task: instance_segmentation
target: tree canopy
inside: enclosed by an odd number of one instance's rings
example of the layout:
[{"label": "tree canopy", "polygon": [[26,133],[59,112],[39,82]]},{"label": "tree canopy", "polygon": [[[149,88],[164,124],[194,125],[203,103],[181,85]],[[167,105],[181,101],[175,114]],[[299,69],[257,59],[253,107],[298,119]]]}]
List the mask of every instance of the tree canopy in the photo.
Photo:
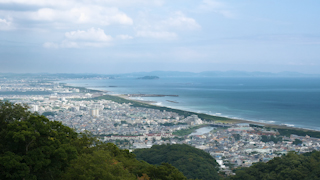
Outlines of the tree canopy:
[{"label": "tree canopy", "polygon": [[311,153],[307,153],[299,155],[295,152],[291,152],[284,156],[275,158],[266,163],[260,162],[250,167],[246,168],[242,168],[236,171],[236,176],[231,176],[225,179],[234,180],[320,180],[320,151],[315,151]]},{"label": "tree canopy", "polygon": [[137,157],[137,159],[143,160],[148,162],[148,163],[157,165],[163,162],[168,163],[172,165],[181,171],[187,178],[200,179],[209,179],[213,180],[215,179],[219,179],[217,171],[218,171],[218,165],[214,158],[207,153],[202,150],[197,149],[191,146],[183,144],[184,145],[175,144],[177,145],[155,145],[151,147],[153,148],[147,149],[138,149],[133,152]]}]

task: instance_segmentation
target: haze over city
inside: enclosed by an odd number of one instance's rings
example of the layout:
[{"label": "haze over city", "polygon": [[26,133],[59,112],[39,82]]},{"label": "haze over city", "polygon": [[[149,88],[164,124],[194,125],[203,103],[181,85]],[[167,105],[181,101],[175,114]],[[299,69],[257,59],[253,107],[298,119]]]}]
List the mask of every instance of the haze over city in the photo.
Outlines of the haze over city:
[{"label": "haze over city", "polygon": [[288,71],[316,74],[320,73],[319,53],[320,45],[320,19],[319,12],[320,2],[308,0],[304,1],[274,0],[267,1],[233,0],[204,0],[200,1],[184,0],[171,1],[167,0],[94,0],[90,1],[60,0],[53,1],[31,0],[0,0],[0,72],[29,73],[41,72],[58,73],[100,73],[104,74],[162,70],[167,71],[188,71],[192,72],[211,71],[227,71],[231,70],[275,72]]}]

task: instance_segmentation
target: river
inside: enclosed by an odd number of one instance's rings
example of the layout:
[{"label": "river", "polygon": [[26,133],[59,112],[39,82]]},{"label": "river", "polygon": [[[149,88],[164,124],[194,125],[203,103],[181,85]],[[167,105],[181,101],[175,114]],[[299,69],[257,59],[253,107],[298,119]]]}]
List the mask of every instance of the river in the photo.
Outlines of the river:
[{"label": "river", "polygon": [[198,129],[194,132],[189,135],[202,135],[208,133],[212,130],[214,129],[214,127],[208,126],[204,127]]}]

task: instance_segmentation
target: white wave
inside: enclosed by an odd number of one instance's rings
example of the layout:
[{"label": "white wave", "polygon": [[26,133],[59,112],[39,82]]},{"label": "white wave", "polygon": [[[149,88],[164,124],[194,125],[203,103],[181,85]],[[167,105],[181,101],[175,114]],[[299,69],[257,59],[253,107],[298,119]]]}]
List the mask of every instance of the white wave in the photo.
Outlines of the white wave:
[{"label": "white wave", "polygon": [[296,125],[292,124],[282,124],[280,125],[285,125],[290,127],[294,127]]},{"label": "white wave", "polygon": [[263,120],[258,120],[258,122],[266,123],[270,124],[274,124],[275,122],[276,121]]}]

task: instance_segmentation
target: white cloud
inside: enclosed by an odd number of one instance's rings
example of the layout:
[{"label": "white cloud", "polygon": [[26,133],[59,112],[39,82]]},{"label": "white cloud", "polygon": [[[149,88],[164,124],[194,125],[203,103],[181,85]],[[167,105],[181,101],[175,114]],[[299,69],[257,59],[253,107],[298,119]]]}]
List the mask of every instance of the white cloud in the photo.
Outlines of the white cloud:
[{"label": "white cloud", "polygon": [[[65,41],[58,43],[47,42],[43,44],[44,47],[49,48],[76,47],[81,47],[85,46],[96,47],[105,46],[111,42],[112,37],[104,33],[102,29],[95,29],[83,30],[92,27],[100,27],[111,26],[110,29],[114,28],[113,25],[120,29],[123,34],[119,34],[114,30],[109,32],[114,32],[112,36],[119,40],[128,40],[134,37],[124,34],[130,34],[134,31],[136,37],[140,37],[162,39],[173,39],[178,37],[179,32],[201,29],[201,27],[194,18],[191,18],[179,11],[174,12],[168,17],[165,12],[156,17],[149,14],[150,10],[164,5],[167,1],[163,0],[75,0],[57,0],[53,1],[47,0],[0,0],[0,5],[5,4],[12,9],[0,9],[0,17],[5,15],[10,16],[14,19],[16,29],[31,30],[35,30],[38,32],[55,32],[59,33],[68,31],[65,35]],[[149,16],[145,22],[141,21],[139,15],[135,16],[135,22],[126,12],[138,12],[146,12],[146,16]],[[16,4],[20,7],[25,7],[25,10],[18,10],[14,8],[12,4]],[[93,41],[92,38],[100,39],[97,41],[84,43],[84,41]],[[3,29],[5,22],[0,22],[0,28]],[[81,29],[81,30],[73,31],[75,29]]]},{"label": "white cloud", "polygon": [[9,30],[13,29],[12,24],[10,20],[2,19],[0,17],[0,30]]},{"label": "white cloud", "polygon": [[77,42],[70,41],[66,40],[64,40],[60,45],[61,48],[79,48],[81,43],[80,44]]},{"label": "white cloud", "polygon": [[162,31],[138,31],[137,34],[138,37],[156,38],[159,39],[172,39],[177,37],[177,34],[172,32]]},{"label": "white cloud", "polygon": [[200,29],[201,27],[196,21],[195,19],[187,17],[181,12],[175,12],[173,17],[171,17],[161,22],[161,26],[168,27],[172,27],[182,29],[190,29],[188,30]]},{"label": "white cloud", "polygon": [[101,25],[120,24],[127,25],[131,25],[133,24],[133,20],[128,16],[124,13],[120,11],[119,10],[118,8],[110,7],[93,6],[89,6],[87,7],[81,7],[73,8],[69,11],[67,13],[71,19],[75,20],[75,22],[80,23],[92,23]]},{"label": "white cloud", "polygon": [[165,0],[83,0],[83,2],[86,2],[95,3],[109,5],[125,7],[132,7],[133,5],[146,6],[163,6],[161,5],[165,4]]},{"label": "white cloud", "polygon": [[57,43],[47,42],[43,44],[43,47],[48,48],[71,48],[92,47],[101,47],[108,46],[111,44],[112,38],[111,36],[105,34],[104,30],[103,30],[99,28],[91,28],[85,31],[81,30],[80,30],[68,32],[65,33],[65,38],[67,38],[60,43]]},{"label": "white cloud", "polygon": [[199,6],[197,10],[199,12],[213,12],[221,15],[228,18],[233,18],[234,16],[234,15],[224,3],[214,0],[203,0]]},{"label": "white cloud", "polygon": [[1,0],[0,3],[3,4],[13,4],[26,5],[30,6],[47,7],[65,7],[74,5],[77,2],[74,0],[53,0],[55,1],[47,0]]},{"label": "white cloud", "polygon": [[[11,9],[0,9],[0,16],[9,16],[13,18],[19,20],[16,22],[22,22],[28,21],[28,28],[30,28],[30,24],[35,26],[38,24],[46,23],[46,26],[42,26],[40,27],[52,28],[63,27],[68,28],[72,28],[73,26],[78,24],[90,26],[105,26],[114,24],[127,25],[133,25],[133,19],[123,12],[116,6],[108,5],[104,5],[104,2],[96,3],[88,1],[64,0],[57,0],[53,1],[47,0],[0,0],[0,6],[6,3],[10,5]],[[29,10],[25,11],[20,11],[14,8],[13,4],[18,4],[22,7],[25,7]],[[21,24],[21,28],[24,23]]]},{"label": "white cloud", "polygon": [[147,14],[142,14],[142,21],[138,22],[135,29],[136,31],[136,36],[139,37],[151,38],[162,39],[174,39],[178,37],[179,32],[183,31],[187,31],[201,29],[201,26],[197,23],[195,19],[188,17],[178,10],[177,12],[172,13],[172,16],[165,19],[156,21],[152,20],[148,20]]},{"label": "white cloud", "polygon": [[31,17],[35,20],[40,20],[53,21],[58,19],[59,18],[58,14],[62,14],[61,15],[64,13],[48,8],[43,8],[41,9],[40,9],[36,12],[31,14]]},{"label": "white cloud", "polygon": [[80,30],[68,32],[65,33],[65,37],[68,39],[75,40],[87,41],[108,42],[112,40],[112,37],[105,34],[104,30],[103,30],[99,28],[95,29],[96,28],[91,28],[86,31],[82,31]]},{"label": "white cloud", "polygon": [[165,0],[53,0],[55,1],[49,0],[1,0],[0,3],[26,5],[30,5],[42,7],[69,7],[74,6],[78,4],[94,4],[111,6],[122,7],[129,7],[133,5],[157,6],[162,6],[165,2]]},{"label": "white cloud", "polygon": [[[73,25],[76,24],[87,24],[100,25],[98,26],[105,25],[116,24],[129,25],[133,25],[133,20],[124,13],[118,10],[118,8],[103,7],[97,6],[82,6],[64,10],[48,8],[42,8],[34,12],[27,12],[24,16],[26,19],[30,19],[34,21],[46,21],[54,23],[61,23]],[[18,17],[21,18],[21,13]]]}]

